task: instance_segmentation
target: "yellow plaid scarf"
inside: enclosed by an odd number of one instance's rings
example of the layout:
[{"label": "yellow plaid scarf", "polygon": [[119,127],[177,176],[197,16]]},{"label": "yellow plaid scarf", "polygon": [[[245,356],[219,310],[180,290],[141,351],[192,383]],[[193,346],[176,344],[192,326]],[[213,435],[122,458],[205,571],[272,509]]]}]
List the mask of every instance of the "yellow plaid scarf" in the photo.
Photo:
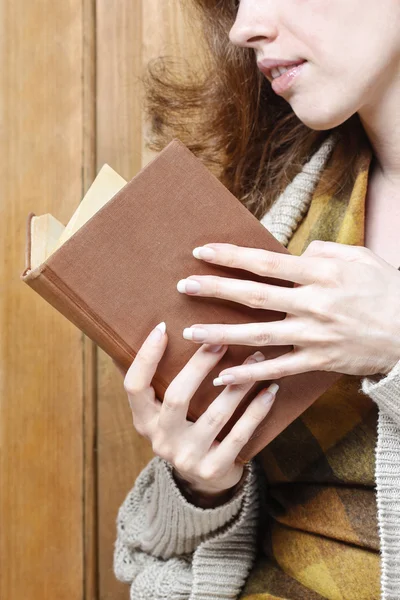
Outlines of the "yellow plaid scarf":
[{"label": "yellow plaid scarf", "polygon": [[[343,375],[337,383],[326,392],[299,418],[257,456],[266,476],[267,490],[263,503],[262,541],[258,558],[241,596],[244,600],[321,600],[374,600],[380,598],[380,563],[375,484],[375,448],[377,437],[377,407],[370,398],[360,392],[361,376]],[[372,155],[368,150],[359,156],[356,180],[352,188],[335,197],[320,193],[318,185],[313,195],[308,211],[287,245],[288,250],[295,255],[301,255],[312,240],[317,239],[352,245],[364,245],[365,205],[369,169]]]}]

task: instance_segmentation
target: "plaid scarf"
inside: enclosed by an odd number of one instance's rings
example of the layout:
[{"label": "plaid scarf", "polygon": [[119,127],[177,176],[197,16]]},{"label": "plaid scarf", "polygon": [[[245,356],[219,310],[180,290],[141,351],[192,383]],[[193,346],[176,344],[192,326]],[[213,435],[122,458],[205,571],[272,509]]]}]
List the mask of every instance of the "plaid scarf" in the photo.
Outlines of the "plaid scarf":
[{"label": "plaid scarf", "polygon": [[[378,409],[373,400],[360,392],[361,376],[344,375],[307,410],[256,457],[266,479],[259,555],[240,598],[247,600],[378,600],[380,596],[380,562],[375,483],[375,447],[377,440]],[[317,239],[352,245],[364,245],[365,205],[368,176],[372,155],[369,150],[360,154],[355,183],[334,198],[315,189],[308,211],[286,247],[294,255],[301,255],[312,240]]]}]

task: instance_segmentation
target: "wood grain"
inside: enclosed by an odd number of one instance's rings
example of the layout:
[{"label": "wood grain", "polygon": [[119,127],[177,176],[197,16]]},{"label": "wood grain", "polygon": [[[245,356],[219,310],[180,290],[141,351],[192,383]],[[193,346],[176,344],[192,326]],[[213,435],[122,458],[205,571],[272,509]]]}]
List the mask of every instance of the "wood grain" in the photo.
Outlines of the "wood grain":
[{"label": "wood grain", "polygon": [[[98,581],[98,532],[97,521],[98,517],[97,506],[97,454],[96,450],[97,438],[97,346],[88,337],[83,336],[82,358],[83,414],[82,432],[83,438],[83,532],[83,600],[97,600],[99,596]],[[95,0],[83,0],[83,43],[82,80],[83,84],[82,95],[83,126],[84,130],[83,141],[82,164],[83,189],[85,194],[96,176],[96,71]]]},{"label": "wood grain", "polygon": [[0,227],[0,273],[1,283],[0,342],[0,451],[0,523],[0,597],[6,599],[45,599],[70,600],[82,597],[82,583],[84,578],[82,521],[83,443],[82,334],[19,279],[24,266],[25,220],[30,209],[38,214],[49,212],[65,223],[82,197],[82,164],[83,140],[82,84],[83,30],[82,1],[74,0],[53,3],[0,0],[0,111],[2,142],[0,149],[1,212]]},{"label": "wood grain", "polygon": [[135,432],[122,377],[109,358],[69,322],[19,280],[24,264],[26,215],[31,211],[40,214],[49,212],[66,224],[103,163],[107,162],[128,180],[155,155],[145,148],[146,123],[143,118],[143,91],[139,80],[149,59],[164,53],[194,61],[198,55],[196,27],[183,13],[180,0],[66,0],[54,3],[0,0],[0,129],[3,139],[0,148],[0,415],[0,598],[20,600],[117,600],[130,597],[128,587],[115,579],[112,566],[117,510],[139,473],[153,456],[150,444]]}]

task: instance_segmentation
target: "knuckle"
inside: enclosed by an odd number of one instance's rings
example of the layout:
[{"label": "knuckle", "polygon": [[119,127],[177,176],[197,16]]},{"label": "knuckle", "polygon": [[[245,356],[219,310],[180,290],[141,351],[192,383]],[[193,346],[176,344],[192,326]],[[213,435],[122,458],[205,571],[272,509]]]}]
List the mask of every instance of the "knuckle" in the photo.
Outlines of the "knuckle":
[{"label": "knuckle", "polygon": [[371,249],[370,248],[358,245],[352,245],[348,247],[349,253],[349,260],[352,261],[356,261],[364,259],[367,257],[371,256],[375,256]]},{"label": "knuckle", "polygon": [[133,379],[125,379],[123,385],[125,392],[129,395],[133,396],[137,394],[142,391],[140,385]]},{"label": "knuckle", "polygon": [[229,332],[225,330],[225,328],[224,327],[220,327],[214,326],[211,331],[213,335],[215,335],[218,339],[218,344],[222,344],[222,345],[231,343],[230,342],[229,337]]},{"label": "knuckle", "polygon": [[318,253],[323,251],[325,246],[325,242],[321,240],[312,240],[303,254],[307,253],[310,254],[318,254]]},{"label": "knuckle", "polygon": [[230,250],[228,250],[225,255],[224,258],[224,262],[226,266],[231,267],[235,267],[237,264],[236,257],[234,252]]},{"label": "knuckle", "polygon": [[234,447],[239,447],[241,448],[248,442],[249,438],[248,434],[242,430],[236,430],[238,431],[233,431],[231,437],[231,441]]},{"label": "knuckle", "polygon": [[227,415],[223,411],[216,409],[211,409],[207,411],[206,412],[205,417],[207,426],[211,427],[212,429],[217,428],[223,425],[225,422]]},{"label": "knuckle", "polygon": [[148,351],[146,351],[141,347],[138,352],[135,359],[135,362],[142,364],[140,365],[149,366],[153,366],[155,361],[154,362],[154,357],[150,355]]},{"label": "knuckle", "polygon": [[[241,383],[245,383],[249,380],[251,376],[251,372],[247,366],[247,364],[252,364],[254,363],[250,363],[244,362],[238,370],[236,374],[240,380]],[[245,360],[250,360],[251,357],[249,357]],[[237,386],[236,389],[238,389]]]},{"label": "knuckle", "polygon": [[139,422],[134,416],[132,420],[133,424],[133,425],[138,434],[142,436],[147,437],[147,429],[144,425],[144,424],[140,422]]},{"label": "knuckle", "polygon": [[213,289],[213,293],[216,297],[220,297],[222,295],[221,282],[220,278],[218,277],[213,277],[212,280]]},{"label": "knuckle", "polygon": [[259,274],[266,276],[268,276],[274,273],[278,273],[281,269],[281,260],[277,253],[273,252],[265,252],[262,257],[260,262],[259,269]]},{"label": "knuckle", "polygon": [[324,277],[325,281],[334,284],[340,283],[342,274],[342,270],[340,265],[334,261],[329,261],[328,265],[324,268]]},{"label": "knuckle", "polygon": [[163,404],[166,409],[172,412],[176,412],[177,411],[181,408],[182,404],[182,400],[179,396],[168,390],[167,390],[165,394],[164,395]]},{"label": "knuckle", "polygon": [[273,338],[270,332],[262,328],[260,328],[255,332],[254,337],[254,341],[255,341],[257,345],[271,345],[273,342]]},{"label": "knuckle", "polygon": [[240,377],[240,382],[236,384],[235,385],[235,389],[238,390],[244,389],[248,383],[252,382],[251,371],[247,369],[242,366],[240,371],[238,371],[238,377]]},{"label": "knuckle", "polygon": [[370,248],[362,246],[356,246],[357,253],[360,258],[361,259],[365,259],[370,258],[376,261],[376,256],[372,250]]},{"label": "knuckle", "polygon": [[280,379],[285,377],[289,375],[290,374],[285,367],[277,365],[275,365],[273,370],[273,374],[269,376],[270,378],[275,379]]},{"label": "knuckle", "polygon": [[260,286],[263,284],[252,286],[252,290],[251,290],[248,303],[249,303],[250,307],[255,308],[263,308],[267,305],[268,301],[268,297],[266,292],[266,288]]},{"label": "knuckle", "polygon": [[317,301],[319,302],[314,302],[312,308],[313,312],[321,321],[326,322],[330,321],[333,309],[332,301],[327,298],[324,298]]},{"label": "knuckle", "polygon": [[190,452],[181,452],[174,458],[174,465],[179,472],[189,473],[193,471],[196,465],[194,458]]},{"label": "knuckle", "polygon": [[213,481],[219,477],[220,473],[218,467],[214,464],[205,464],[200,467],[199,472],[199,476],[200,476],[202,480],[209,482]]},{"label": "knuckle", "polygon": [[152,449],[155,454],[167,460],[168,460],[171,455],[172,449],[170,443],[163,438],[163,436],[157,436],[151,440]]},{"label": "knuckle", "polygon": [[330,370],[334,370],[334,363],[333,358],[328,354],[330,353],[325,353],[318,356],[317,363],[319,370],[330,371]]}]

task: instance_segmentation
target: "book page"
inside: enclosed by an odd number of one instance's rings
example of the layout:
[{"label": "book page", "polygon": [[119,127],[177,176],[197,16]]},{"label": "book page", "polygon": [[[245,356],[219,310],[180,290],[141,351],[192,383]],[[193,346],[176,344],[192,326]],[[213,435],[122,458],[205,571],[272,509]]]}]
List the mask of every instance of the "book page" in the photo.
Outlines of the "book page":
[{"label": "book page", "polygon": [[65,228],[53,250],[53,252],[57,249],[70,237],[77,231],[101,208],[110,200],[114,197],[116,193],[126,185],[127,181],[122,177],[107,164],[104,164]]},{"label": "book page", "polygon": [[64,225],[49,213],[31,218],[31,254],[30,258],[31,268],[33,269],[43,263],[52,253],[57,243],[65,228]]}]

